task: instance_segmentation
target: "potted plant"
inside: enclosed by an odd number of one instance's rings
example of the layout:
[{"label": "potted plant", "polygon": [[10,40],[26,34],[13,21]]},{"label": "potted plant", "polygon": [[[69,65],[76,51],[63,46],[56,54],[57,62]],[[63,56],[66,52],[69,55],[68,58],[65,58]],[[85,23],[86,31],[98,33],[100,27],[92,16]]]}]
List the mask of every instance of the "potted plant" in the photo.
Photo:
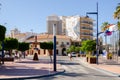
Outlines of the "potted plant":
[{"label": "potted plant", "polygon": [[96,42],[93,40],[85,40],[87,41],[83,41],[82,44],[81,50],[87,52],[86,57],[87,62],[92,63],[96,63],[96,57],[94,56],[92,56],[92,51],[96,50]]},{"label": "potted plant", "polygon": [[112,53],[108,53],[107,55],[107,59],[112,59],[113,54]]}]

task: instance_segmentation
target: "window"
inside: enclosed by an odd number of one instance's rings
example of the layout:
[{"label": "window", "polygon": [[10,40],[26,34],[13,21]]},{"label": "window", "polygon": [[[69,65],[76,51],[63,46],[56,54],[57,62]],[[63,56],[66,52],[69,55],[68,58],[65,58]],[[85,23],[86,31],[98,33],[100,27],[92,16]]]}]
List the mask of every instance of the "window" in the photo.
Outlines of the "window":
[{"label": "window", "polygon": [[67,45],[69,45],[69,42],[67,42]]}]

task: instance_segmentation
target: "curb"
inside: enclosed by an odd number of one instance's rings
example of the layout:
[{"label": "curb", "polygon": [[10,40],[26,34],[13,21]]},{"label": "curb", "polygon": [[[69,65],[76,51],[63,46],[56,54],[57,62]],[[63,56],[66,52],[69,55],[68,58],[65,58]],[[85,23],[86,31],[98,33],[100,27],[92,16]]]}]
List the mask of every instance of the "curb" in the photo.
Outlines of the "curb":
[{"label": "curb", "polygon": [[6,78],[0,79],[1,80],[20,80],[29,79],[33,79],[34,78],[35,79],[40,78],[53,76],[64,73],[65,71],[66,70],[62,70],[62,71],[50,74],[37,76],[30,77],[26,77],[16,78]]},{"label": "curb", "polygon": [[111,72],[112,75],[120,77],[120,74],[116,73],[115,73],[104,69],[93,67],[100,70],[97,71],[99,71],[103,70],[101,71],[106,72],[110,74]]},{"label": "curb", "polygon": [[[116,76],[120,77],[120,74],[116,73],[103,69],[91,66],[89,63],[85,62],[83,63],[83,60],[80,59],[79,62],[80,60],[81,64],[83,64],[83,66],[93,69],[97,70],[98,71],[106,73],[111,74],[115,76]],[[103,71],[101,71],[101,70],[102,70]]]}]

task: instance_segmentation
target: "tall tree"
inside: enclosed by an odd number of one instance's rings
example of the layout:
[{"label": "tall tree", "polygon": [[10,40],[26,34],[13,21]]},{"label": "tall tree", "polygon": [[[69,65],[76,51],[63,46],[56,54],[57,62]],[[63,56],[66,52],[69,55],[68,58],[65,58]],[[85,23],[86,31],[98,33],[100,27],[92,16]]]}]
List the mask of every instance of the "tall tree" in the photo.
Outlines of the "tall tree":
[{"label": "tall tree", "polygon": [[5,26],[1,25],[0,26],[0,41],[3,41],[5,38],[6,29]]},{"label": "tall tree", "polygon": [[19,42],[18,49],[20,51],[24,54],[24,59],[25,57],[25,51],[29,49],[29,43],[21,42]]},{"label": "tall tree", "polygon": [[113,15],[114,15],[114,19],[118,19],[117,25],[119,30],[120,30],[120,4],[119,2],[118,6],[117,6],[115,11]]},{"label": "tall tree", "polygon": [[114,15],[114,19],[117,19],[118,20],[117,24],[119,32],[119,42],[118,40],[119,46],[119,57],[120,55],[120,3],[118,3],[118,6],[117,6],[115,11],[113,15]]},{"label": "tall tree", "polygon": [[115,11],[114,14],[113,14],[115,19],[120,19],[120,3],[118,3],[118,6],[117,6]]},{"label": "tall tree", "polygon": [[[102,32],[104,32],[108,29],[110,24],[108,22],[104,22],[103,24],[102,22],[101,28]],[[106,49],[108,52],[107,41],[107,37],[106,33],[104,34],[105,38]]]},{"label": "tall tree", "polygon": [[40,44],[40,48],[46,50],[47,49],[48,50],[51,61],[52,63],[52,56],[51,58],[53,47],[53,42],[41,42]]},{"label": "tall tree", "polygon": [[108,27],[106,27],[110,25],[109,24],[108,22],[103,22],[105,23],[102,23],[101,29],[103,33]]},{"label": "tall tree", "polygon": [[9,52],[10,57],[13,49],[17,49],[18,47],[18,40],[14,38],[5,38],[4,42],[5,50],[8,50]]},{"label": "tall tree", "polygon": [[2,45],[2,64],[4,64],[4,58],[3,60],[4,56],[4,42],[6,30],[6,27],[2,25],[0,25],[0,40],[2,43],[1,47]]}]

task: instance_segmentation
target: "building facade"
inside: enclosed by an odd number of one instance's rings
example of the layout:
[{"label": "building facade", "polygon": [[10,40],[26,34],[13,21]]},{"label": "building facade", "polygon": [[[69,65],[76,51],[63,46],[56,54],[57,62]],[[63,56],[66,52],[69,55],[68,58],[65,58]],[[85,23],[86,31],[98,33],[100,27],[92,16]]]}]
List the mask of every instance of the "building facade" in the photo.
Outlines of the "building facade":
[{"label": "building facade", "polygon": [[66,35],[71,37],[72,40],[76,40],[80,41],[80,17],[78,16],[70,16],[66,18]]},{"label": "building facade", "polygon": [[[37,54],[44,55],[49,55],[49,51],[48,50],[44,50],[40,48],[40,42],[53,42],[53,35],[49,34],[40,34],[35,37],[34,36],[30,38],[26,39],[26,41],[24,42],[30,43],[30,48],[28,52],[30,54],[39,53]],[[64,35],[56,35],[56,40],[57,38],[56,43],[56,54],[59,55],[64,55],[68,54],[66,53],[66,49],[68,49],[70,47],[71,43],[71,39],[68,37]],[[37,47],[37,51],[36,49]]]},{"label": "building facade", "polygon": [[[74,42],[74,40],[77,41],[89,40],[87,39],[92,40],[93,40],[93,19],[92,19],[88,17],[84,17],[76,15],[76,16],[48,16],[49,19],[47,21],[48,34],[52,33],[50,34],[52,34],[53,24],[56,24],[58,25],[55,27],[57,27],[56,31],[60,33],[58,34],[57,32],[58,36],[59,34],[69,36]],[[57,22],[55,23],[55,19]],[[54,18],[56,17],[56,19]],[[58,24],[59,23],[59,26]]]},{"label": "building facade", "polygon": [[88,17],[80,17],[80,39],[83,40],[93,40],[94,36],[93,38],[93,19],[92,19]]},{"label": "building facade", "polygon": [[56,35],[61,35],[62,33],[62,22],[58,16],[56,15],[50,15],[52,16],[48,16],[47,19],[47,33],[49,34],[53,34],[53,25],[56,24]]},{"label": "building facade", "polygon": [[23,42],[28,38],[32,36],[34,36],[38,34],[36,33],[30,32],[22,33],[16,28],[12,30],[11,31],[11,35],[9,37],[18,39],[19,42]]}]

